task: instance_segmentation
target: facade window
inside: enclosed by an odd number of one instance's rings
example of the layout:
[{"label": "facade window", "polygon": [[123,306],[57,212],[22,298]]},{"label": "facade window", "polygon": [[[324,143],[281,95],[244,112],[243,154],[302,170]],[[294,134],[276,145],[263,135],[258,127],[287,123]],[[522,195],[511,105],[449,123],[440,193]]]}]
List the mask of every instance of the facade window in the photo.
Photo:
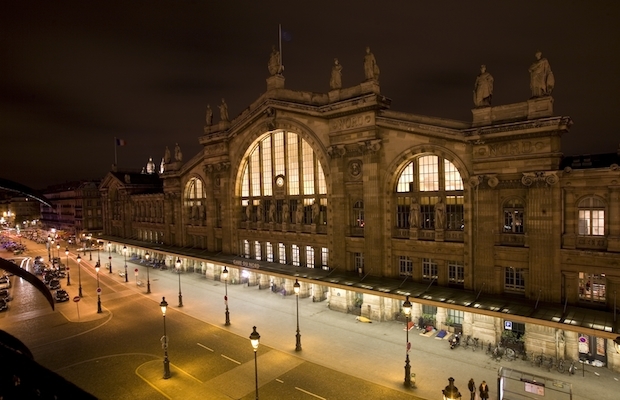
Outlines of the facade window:
[{"label": "facade window", "polygon": [[284,244],[283,243],[279,243],[278,246],[278,251],[279,261],[281,264],[285,264],[287,263],[286,258],[286,248]]},{"label": "facade window", "polygon": [[306,246],[306,266],[309,268],[314,268],[315,266],[314,253],[314,248],[310,246]]},{"label": "facade window", "polygon": [[259,241],[255,241],[254,244],[254,248],[255,258],[256,260],[260,260],[262,259],[261,256],[262,256],[261,251],[261,245]]},{"label": "facade window", "polygon": [[433,261],[434,260],[428,258],[424,258],[423,261],[423,279],[426,280],[431,280],[436,281],[438,278],[438,268],[437,263]]},{"label": "facade window", "polygon": [[250,258],[250,242],[247,240],[243,240],[243,256],[246,258]]},{"label": "facade window", "polygon": [[322,269],[327,270],[329,270],[329,264],[328,266],[329,258],[329,252],[328,248],[323,248],[325,247],[321,248],[321,265]]},{"label": "facade window", "polygon": [[464,266],[458,263],[454,262],[448,262],[449,284],[461,286],[465,285],[464,284]]},{"label": "facade window", "polygon": [[298,246],[294,244],[291,247],[291,254],[292,264],[295,266],[300,266],[300,255],[299,246]]},{"label": "facade window", "polygon": [[265,246],[266,252],[266,258],[268,262],[273,262],[274,260],[274,256],[272,243],[270,242],[266,242]]},{"label": "facade window", "polygon": [[413,198],[419,198],[419,217],[418,228],[431,230],[435,228],[435,206],[440,198],[445,200],[446,225],[442,227],[451,230],[464,230],[464,224],[464,190],[461,175],[452,162],[434,155],[425,155],[416,158],[408,163],[401,172],[396,187],[396,213],[395,224],[397,228],[409,228],[411,219],[409,215]]},{"label": "facade window", "polygon": [[197,177],[193,177],[186,183],[184,197],[184,212],[190,224],[198,224],[200,221],[205,219],[206,195],[204,184],[202,180]]},{"label": "facade window", "polygon": [[364,226],[364,205],[363,201],[358,201],[354,204],[353,209],[353,226],[359,228],[363,228]]},{"label": "facade window", "polygon": [[355,270],[359,273],[363,273],[364,271],[364,258],[363,253],[355,252],[354,255],[354,266]]},{"label": "facade window", "polygon": [[578,207],[579,235],[592,236],[603,236],[605,233],[605,204],[599,198],[593,197],[589,197],[580,201]]},{"label": "facade window", "polygon": [[517,292],[525,292],[525,269],[521,268],[507,267],[504,269],[505,273],[505,277],[504,288],[506,291]]},{"label": "facade window", "polygon": [[400,256],[399,259],[399,275],[402,276],[411,276],[413,271],[413,264],[411,259],[407,256]]},{"label": "facade window", "polygon": [[524,234],[524,208],[523,203],[521,199],[510,199],[504,203],[503,209],[504,215],[503,233]]},{"label": "facade window", "polygon": [[[249,204],[256,208],[261,208],[264,214],[259,217],[263,222],[270,222],[268,210],[275,191],[282,191],[285,197],[283,201],[292,204],[299,204],[298,200],[307,207],[304,217],[305,224],[312,220],[312,214],[311,205],[316,202],[320,207],[319,213],[322,224],[326,223],[327,197],[327,187],[323,169],[310,144],[293,132],[275,131],[266,135],[256,143],[254,148],[245,161],[241,181],[241,200],[244,207]],[[258,210],[252,208],[250,213],[246,213],[250,220],[256,220],[255,214]],[[281,207],[275,216],[277,221],[281,221]]]},{"label": "facade window", "polygon": [[437,312],[437,307],[435,306],[427,305],[423,304],[422,307],[422,313],[425,315],[435,316]]},{"label": "facade window", "polygon": [[579,299],[583,301],[606,304],[606,279],[605,274],[591,274],[580,272],[579,275]]},{"label": "facade window", "polygon": [[451,322],[452,326],[461,327],[463,323],[464,319],[464,311],[455,310],[451,309],[447,309],[447,317],[450,322]]}]

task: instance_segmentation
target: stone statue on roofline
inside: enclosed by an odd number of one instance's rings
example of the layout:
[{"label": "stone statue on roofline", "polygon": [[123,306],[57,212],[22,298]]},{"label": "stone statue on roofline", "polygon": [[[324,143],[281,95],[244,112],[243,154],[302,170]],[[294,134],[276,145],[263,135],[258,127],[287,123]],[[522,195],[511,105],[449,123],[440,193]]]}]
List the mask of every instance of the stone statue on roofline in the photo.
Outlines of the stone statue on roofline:
[{"label": "stone statue on roofline", "polygon": [[220,105],[218,106],[220,111],[220,117],[221,121],[229,121],[228,108],[228,107],[224,99],[222,97],[222,101]]},{"label": "stone statue on roofline", "polygon": [[486,65],[481,65],[480,69],[480,73],[476,78],[474,90],[473,95],[473,100],[476,107],[487,107],[491,105],[491,103],[493,92],[493,86],[494,80],[491,74],[486,71]]},{"label": "stone statue on roofline", "polygon": [[364,66],[365,76],[366,80],[371,80],[378,81],[379,79],[380,70],[376,62],[374,55],[370,50],[370,47],[366,47],[366,54],[364,58]]},{"label": "stone statue on roofline", "polygon": [[330,88],[331,90],[340,89],[342,86],[342,66],[339,62],[337,58],[334,59],[334,64],[332,68],[330,83]]},{"label": "stone statue on roofline", "polygon": [[165,164],[169,164],[171,160],[171,154],[168,146],[166,146],[165,151],[164,157],[163,160]]},{"label": "stone statue on roofline", "polygon": [[182,161],[183,157],[180,147],[178,143],[176,143],[175,146],[175,161],[179,161],[178,162]]},{"label": "stone statue on roofline", "polygon": [[213,112],[210,106],[210,104],[207,105],[206,114],[206,119],[205,117],[206,126],[210,126],[212,125],[213,117]]},{"label": "stone statue on roofline", "polygon": [[536,61],[529,67],[530,79],[530,86],[532,94],[532,98],[545,96],[549,96],[554,89],[555,83],[553,72],[551,70],[550,65],[547,59],[542,57],[541,51],[537,51],[535,55]]},{"label": "stone statue on roofline", "polygon": [[271,76],[282,74],[284,68],[281,62],[280,53],[273,44],[272,50],[268,64],[268,70]]}]

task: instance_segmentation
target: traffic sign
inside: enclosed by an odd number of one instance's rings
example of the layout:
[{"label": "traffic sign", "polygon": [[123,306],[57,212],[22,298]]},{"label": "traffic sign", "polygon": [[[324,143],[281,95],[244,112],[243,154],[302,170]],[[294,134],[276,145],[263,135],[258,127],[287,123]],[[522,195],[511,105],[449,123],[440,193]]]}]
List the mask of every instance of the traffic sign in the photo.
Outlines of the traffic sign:
[{"label": "traffic sign", "polygon": [[73,299],[73,302],[77,302],[76,303],[80,301],[80,297],[79,296],[75,296]]},{"label": "traffic sign", "polygon": [[101,287],[99,287],[96,289],[97,293],[97,294],[101,294],[102,290]]}]

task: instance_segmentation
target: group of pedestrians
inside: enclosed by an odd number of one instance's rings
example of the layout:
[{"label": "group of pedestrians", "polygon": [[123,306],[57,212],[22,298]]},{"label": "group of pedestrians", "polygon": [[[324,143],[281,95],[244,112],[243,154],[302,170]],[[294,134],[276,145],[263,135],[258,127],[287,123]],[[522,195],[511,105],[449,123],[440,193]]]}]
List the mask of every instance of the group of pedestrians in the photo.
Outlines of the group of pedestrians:
[{"label": "group of pedestrians", "polygon": [[[485,400],[489,398],[489,389],[486,383],[487,382],[483,380],[479,387],[478,386],[479,398],[481,400]],[[470,400],[476,400],[476,386],[475,382],[473,378],[471,378],[468,384],[468,388],[470,392]]]}]

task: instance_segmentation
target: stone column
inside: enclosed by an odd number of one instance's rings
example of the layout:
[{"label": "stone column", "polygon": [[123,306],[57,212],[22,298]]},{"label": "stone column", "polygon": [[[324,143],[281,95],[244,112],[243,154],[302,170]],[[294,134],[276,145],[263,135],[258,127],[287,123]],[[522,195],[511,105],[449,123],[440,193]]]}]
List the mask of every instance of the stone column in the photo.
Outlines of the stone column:
[{"label": "stone column", "polygon": [[564,218],[564,231],[562,247],[566,249],[575,249],[576,241],[576,235],[575,228],[577,225],[577,210],[575,200],[574,188],[570,187],[564,187],[564,205],[565,209]]},{"label": "stone column", "polygon": [[612,252],[620,252],[620,186],[613,186],[609,188],[610,192],[609,217],[608,219],[609,223],[609,227],[608,246],[607,251]]}]

